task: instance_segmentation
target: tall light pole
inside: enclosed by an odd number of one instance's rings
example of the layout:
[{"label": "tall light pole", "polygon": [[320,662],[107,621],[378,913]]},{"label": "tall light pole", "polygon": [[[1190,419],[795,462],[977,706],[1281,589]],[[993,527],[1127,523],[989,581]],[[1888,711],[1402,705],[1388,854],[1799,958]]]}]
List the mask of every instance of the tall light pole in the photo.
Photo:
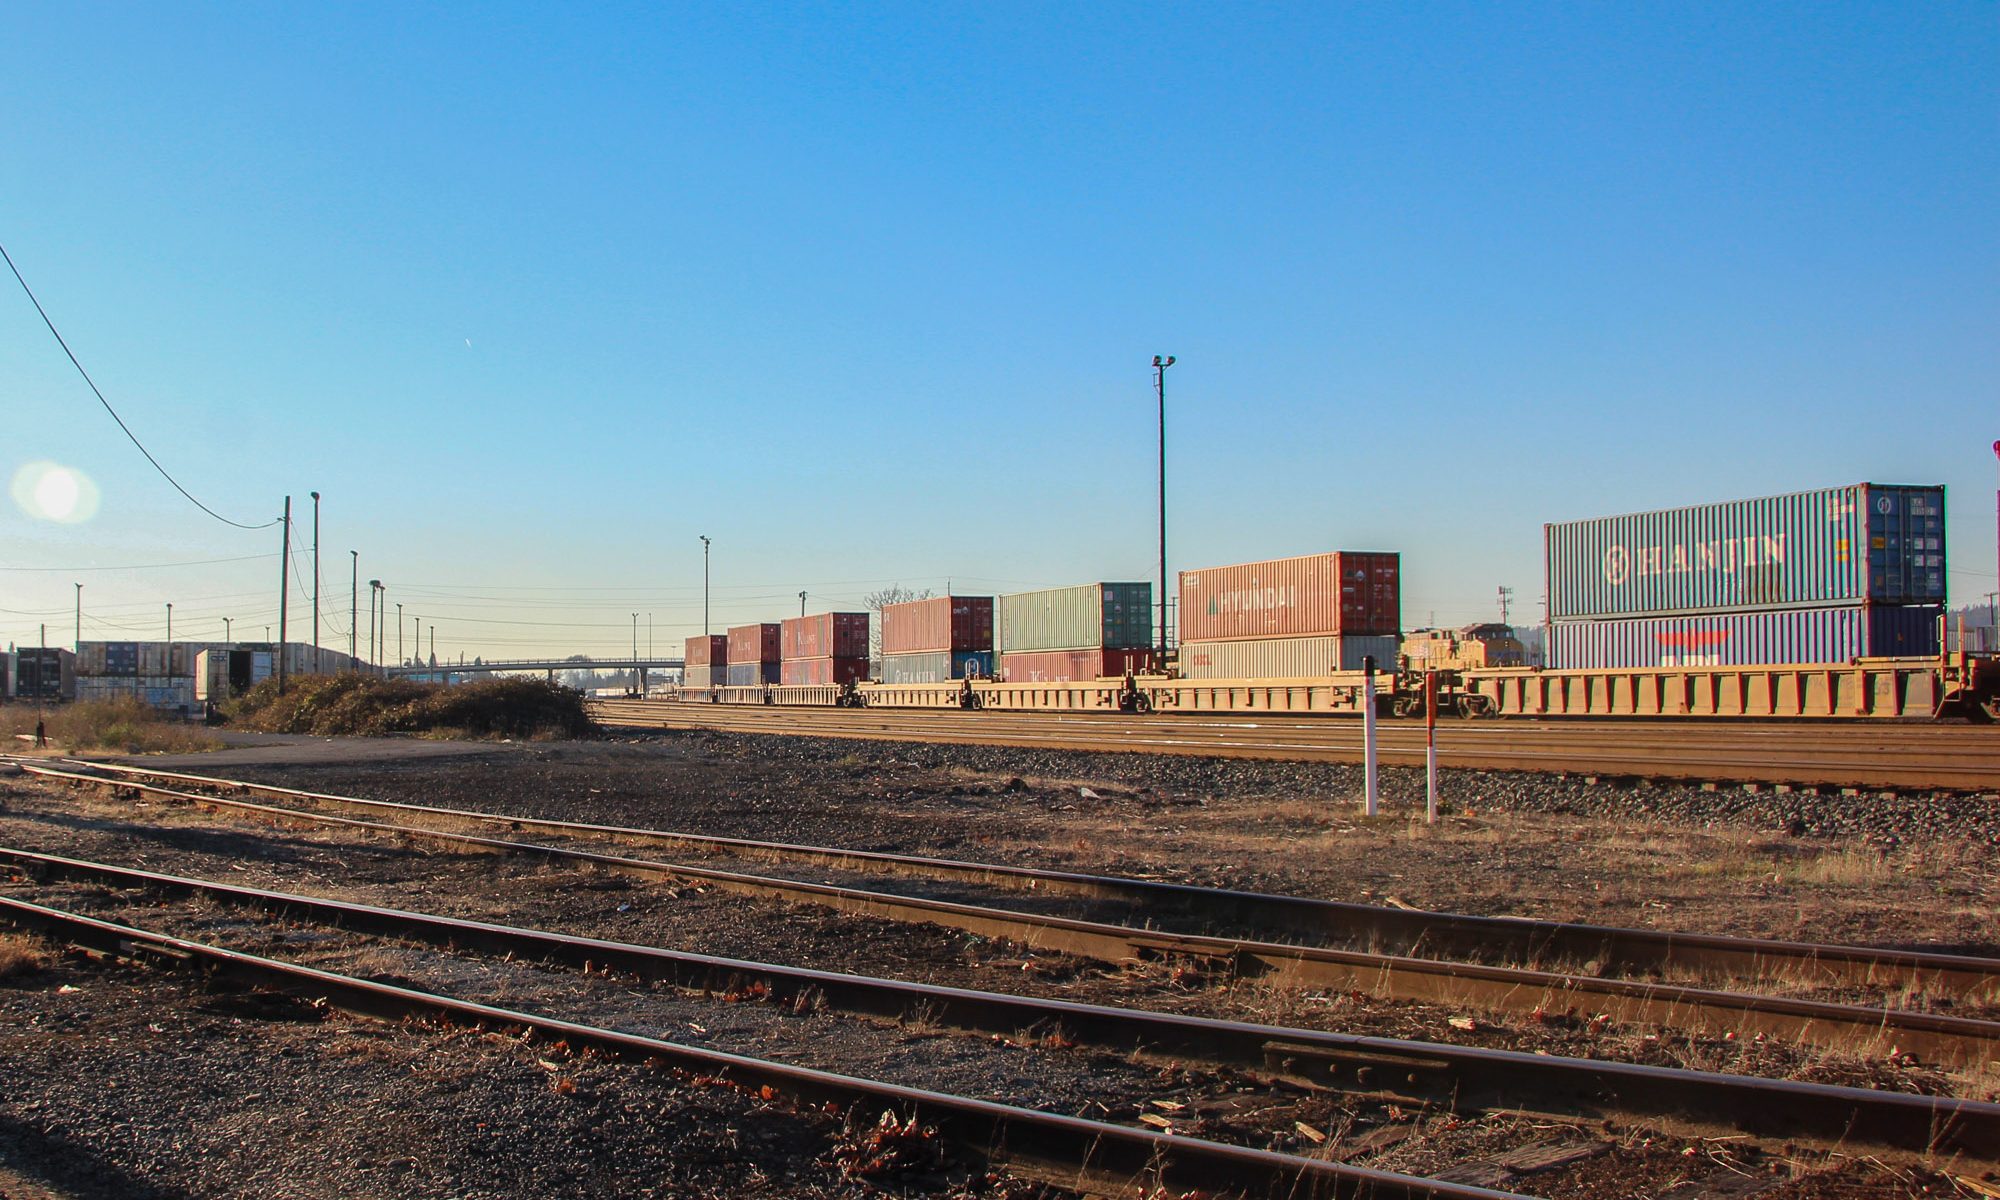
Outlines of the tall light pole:
[{"label": "tall light pole", "polygon": [[313,502],[313,561],[314,569],[313,592],[313,618],[314,672],[319,673],[322,668],[320,657],[320,587],[321,580],[319,503],[321,494],[315,491],[310,493]]},{"label": "tall light pole", "polygon": [[281,599],[279,617],[279,641],[275,670],[278,694],[284,695],[287,684],[287,657],[285,644],[288,638],[289,569],[291,524],[291,497],[287,495],[284,502],[283,521],[283,547],[281,557]]},{"label": "tall light pole", "polygon": [[357,659],[358,611],[358,550],[350,550],[351,562],[350,640],[349,660]]},{"label": "tall light pole", "polygon": [[1158,632],[1158,670],[1165,671],[1167,655],[1168,594],[1165,472],[1166,468],[1165,435],[1164,372],[1176,362],[1174,356],[1156,356],[1153,360],[1158,408],[1159,436],[1160,588],[1160,620]]},{"label": "tall light pole", "polygon": [[403,636],[403,606],[399,601],[397,605],[398,619],[398,655],[399,663],[405,660]]},{"label": "tall light pole", "polygon": [[802,590],[799,594],[801,609],[800,615],[802,619],[806,614],[807,592]]},{"label": "tall light pole", "polygon": [[169,646],[169,671],[171,671],[172,616],[173,603],[168,601],[165,605],[166,627],[166,635],[165,639]]},{"label": "tall light pole", "polygon": [[710,632],[709,584],[710,538],[706,535],[699,535],[704,549],[704,636],[708,636]]},{"label": "tall light pole", "polygon": [[81,582],[74,584],[76,591],[76,646],[72,649],[74,653],[80,654],[81,632]]},{"label": "tall light pole", "polygon": [[233,636],[231,632],[231,618],[224,617],[225,629],[225,643],[233,645]]},{"label": "tall light pole", "polygon": [[638,613],[634,611],[631,615],[632,643],[632,656],[636,664],[638,658],[637,649],[637,625]]},{"label": "tall light pole", "polygon": [[382,585],[380,580],[371,580],[370,640],[369,644],[370,652],[369,661],[379,670],[381,654],[378,638],[378,620],[377,613],[381,600]]}]

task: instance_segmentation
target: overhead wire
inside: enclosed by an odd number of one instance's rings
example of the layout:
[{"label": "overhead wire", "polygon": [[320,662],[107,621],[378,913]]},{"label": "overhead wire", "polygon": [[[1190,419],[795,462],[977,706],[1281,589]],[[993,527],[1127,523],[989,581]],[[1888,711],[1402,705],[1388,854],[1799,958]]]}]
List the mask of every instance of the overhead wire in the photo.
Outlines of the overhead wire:
[{"label": "overhead wire", "polygon": [[208,515],[225,524],[244,530],[265,529],[280,522],[278,518],[259,524],[246,524],[221,515],[193,495],[164,467],[137,437],[105,397],[64,339],[4,246],[0,243],[0,258],[4,258],[25,293],[64,352],[106,411],[157,472],[188,500]]}]

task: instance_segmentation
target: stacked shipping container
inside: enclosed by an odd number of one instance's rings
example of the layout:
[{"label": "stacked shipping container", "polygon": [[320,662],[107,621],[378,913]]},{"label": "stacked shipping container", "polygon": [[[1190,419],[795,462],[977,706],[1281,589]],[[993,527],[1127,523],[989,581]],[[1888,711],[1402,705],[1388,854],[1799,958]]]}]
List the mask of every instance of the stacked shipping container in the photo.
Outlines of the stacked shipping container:
[{"label": "stacked shipping container", "polygon": [[1153,662],[1150,583],[1097,583],[1001,596],[996,601],[996,648],[1001,678],[1014,682],[1051,682],[1116,676],[1150,670]]},{"label": "stacked shipping container", "polygon": [[757,623],[729,628],[725,677],[729,686],[752,686],[780,682],[781,628],[778,623]]},{"label": "stacked shipping container", "polygon": [[1394,553],[1343,551],[1180,573],[1180,673],[1189,678],[1301,677],[1362,668],[1364,658],[1372,656],[1381,670],[1393,670],[1400,627],[1400,558]]},{"label": "stacked shipping container", "polygon": [[843,612],[788,618],[782,623],[780,682],[789,685],[842,685],[867,678],[870,618],[867,612]]},{"label": "stacked shipping container", "polygon": [[886,683],[936,683],[993,673],[994,601],[992,597],[945,596],[882,607],[882,680]]},{"label": "stacked shipping container", "polygon": [[683,686],[690,688],[723,687],[727,683],[726,668],[729,659],[727,635],[701,635],[686,638],[684,645],[684,663]]},{"label": "stacked shipping container", "polygon": [[1936,654],[1945,587],[1943,487],[1860,484],[1785,495],[1550,525],[1545,528],[1550,666],[1570,669],[1839,662],[1858,657]]}]

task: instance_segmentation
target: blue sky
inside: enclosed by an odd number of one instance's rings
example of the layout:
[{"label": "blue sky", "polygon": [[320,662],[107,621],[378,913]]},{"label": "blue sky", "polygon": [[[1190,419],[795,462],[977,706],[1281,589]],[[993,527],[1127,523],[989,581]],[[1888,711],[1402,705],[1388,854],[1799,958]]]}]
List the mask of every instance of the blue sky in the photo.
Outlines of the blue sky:
[{"label": "blue sky", "polygon": [[[1950,485],[1954,599],[1994,590],[1994,439],[2000,435],[2000,25],[1995,5],[1057,5],[448,7],[25,5],[0,13],[11,61],[0,79],[0,237],[97,383],[152,451],[205,503],[246,524],[271,518],[288,492],[309,543],[309,490],[321,491],[328,645],[345,643],[350,548],[410,614],[437,621],[439,655],[622,650],[636,610],[662,650],[701,625],[701,533],[712,536],[715,626],[855,603],[886,583],[981,592],[1158,573],[1152,355],[1169,352],[1169,528],[1175,569],[1338,548],[1401,550],[1407,625],[1488,618],[1499,584],[1538,615],[1542,522],[1867,480]],[[102,492],[93,520],[53,524],[0,499],[0,640],[73,637],[74,582],[84,582],[84,637],[160,637],[171,600],[177,637],[256,636],[277,610],[277,532],[232,530],[183,501],[117,432],[9,277],[0,276],[0,474],[48,460],[84,471]]]}]

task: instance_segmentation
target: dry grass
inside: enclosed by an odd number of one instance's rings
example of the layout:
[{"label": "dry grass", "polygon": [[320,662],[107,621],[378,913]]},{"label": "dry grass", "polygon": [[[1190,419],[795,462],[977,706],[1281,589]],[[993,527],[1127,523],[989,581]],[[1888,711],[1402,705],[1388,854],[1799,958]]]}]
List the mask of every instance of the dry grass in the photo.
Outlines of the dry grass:
[{"label": "dry grass", "polygon": [[0,709],[0,734],[14,753],[28,750],[28,744],[16,740],[16,735],[32,735],[38,719],[45,721],[52,748],[63,751],[100,750],[127,753],[190,753],[221,749],[224,743],[203,727],[175,718],[165,718],[138,700],[90,701],[43,709],[20,704]]},{"label": "dry grass", "polygon": [[39,972],[47,966],[48,956],[43,947],[35,940],[22,935],[0,934],[0,981],[21,977]]}]

